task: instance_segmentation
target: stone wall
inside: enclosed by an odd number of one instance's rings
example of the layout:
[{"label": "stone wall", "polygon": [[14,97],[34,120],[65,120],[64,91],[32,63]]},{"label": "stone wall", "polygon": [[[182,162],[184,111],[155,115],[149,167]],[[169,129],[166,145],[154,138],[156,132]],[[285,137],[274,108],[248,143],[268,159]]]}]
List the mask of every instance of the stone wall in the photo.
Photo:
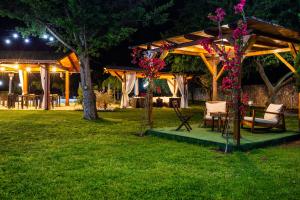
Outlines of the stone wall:
[{"label": "stone wall", "polygon": [[[283,104],[288,108],[298,108],[298,96],[295,85],[296,84],[292,83],[287,85],[280,89],[276,97],[275,98],[275,103],[278,103]],[[249,94],[249,99],[253,101],[255,106],[259,106],[263,107],[266,105],[268,93],[265,85],[246,85],[248,86],[243,86],[243,90],[244,92]]]},{"label": "stone wall", "polygon": [[[275,99],[275,103],[282,103],[288,108],[298,108],[298,94],[294,83],[291,83],[281,88],[277,95]],[[265,107],[266,105],[268,93],[265,85],[245,85],[247,86],[243,86],[243,91],[248,94],[249,94],[249,99],[253,101],[255,106]],[[194,88],[194,100],[209,101],[209,94],[207,94],[205,90],[198,88]],[[222,98],[221,89],[219,87],[219,96],[221,100]],[[191,94],[189,91],[189,99],[191,99]]]}]

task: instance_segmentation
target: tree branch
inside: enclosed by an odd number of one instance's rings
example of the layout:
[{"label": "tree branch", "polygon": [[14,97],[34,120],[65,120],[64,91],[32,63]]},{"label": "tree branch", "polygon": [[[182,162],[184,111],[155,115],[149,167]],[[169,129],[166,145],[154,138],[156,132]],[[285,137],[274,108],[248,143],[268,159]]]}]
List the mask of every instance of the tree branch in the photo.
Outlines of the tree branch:
[{"label": "tree branch", "polygon": [[54,30],[46,24],[45,23],[45,27],[48,32],[60,42],[67,48],[72,51],[76,54],[77,54],[77,51],[74,49],[76,48],[74,48],[63,40],[61,36]]},{"label": "tree branch", "polygon": [[256,65],[257,63],[257,68],[259,73],[261,77],[265,83],[268,89],[269,93],[271,92],[272,94],[274,91],[274,87],[269,80],[265,73],[264,68],[261,63],[257,60],[255,60]]}]

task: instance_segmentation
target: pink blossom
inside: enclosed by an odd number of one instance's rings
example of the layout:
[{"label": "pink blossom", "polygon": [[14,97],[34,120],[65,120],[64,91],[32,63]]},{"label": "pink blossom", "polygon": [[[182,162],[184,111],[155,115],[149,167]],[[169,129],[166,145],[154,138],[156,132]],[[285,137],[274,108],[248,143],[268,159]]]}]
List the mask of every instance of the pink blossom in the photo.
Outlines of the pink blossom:
[{"label": "pink blossom", "polygon": [[246,0],[241,0],[238,4],[234,6],[235,13],[238,14],[243,12],[245,4],[246,4]]},{"label": "pink blossom", "polygon": [[213,40],[210,38],[205,38],[201,40],[200,40],[199,44],[209,53],[212,53],[213,52],[211,46]]},{"label": "pink blossom", "polygon": [[233,32],[233,37],[235,40],[239,39],[243,36],[247,35],[248,33],[247,29],[247,25],[248,24],[244,23],[242,25],[237,27]]},{"label": "pink blossom", "polygon": [[226,14],[224,10],[225,9],[219,8],[217,8],[215,12],[215,15],[209,14],[208,17],[210,20],[217,22],[219,22],[223,21]]}]

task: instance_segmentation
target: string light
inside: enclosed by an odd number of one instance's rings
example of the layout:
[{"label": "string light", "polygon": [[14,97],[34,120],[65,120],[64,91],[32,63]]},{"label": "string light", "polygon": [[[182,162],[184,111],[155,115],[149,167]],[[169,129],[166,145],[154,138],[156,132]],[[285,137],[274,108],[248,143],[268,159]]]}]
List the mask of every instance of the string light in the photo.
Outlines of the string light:
[{"label": "string light", "polygon": [[2,71],[5,71],[5,67],[2,67],[1,66],[0,71],[4,72]]},{"label": "string light", "polygon": [[6,39],[5,42],[7,44],[11,44],[11,40],[10,39]]},{"label": "string light", "polygon": [[19,36],[17,33],[14,33],[13,36],[13,38],[17,39]]}]

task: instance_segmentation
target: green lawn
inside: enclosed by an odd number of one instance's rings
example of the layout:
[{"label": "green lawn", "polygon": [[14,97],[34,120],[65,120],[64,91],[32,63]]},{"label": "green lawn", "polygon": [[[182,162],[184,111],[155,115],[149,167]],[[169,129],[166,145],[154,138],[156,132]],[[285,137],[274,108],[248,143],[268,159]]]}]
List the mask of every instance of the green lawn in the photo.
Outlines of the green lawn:
[{"label": "green lawn", "polygon": [[[300,145],[295,144],[259,149],[248,152],[235,152],[231,154],[224,154],[216,151],[212,148],[189,144],[152,137],[139,137],[135,135],[141,128],[140,119],[143,115],[141,110],[122,111],[101,113],[102,120],[90,122],[81,119],[82,113],[77,111],[0,111],[0,199],[256,199],[300,199]],[[176,126],[178,122],[173,111],[169,109],[155,110],[155,127]],[[198,124],[201,117],[200,108],[193,108],[194,115],[193,122]],[[296,122],[294,118],[288,118],[288,128],[295,128]]]}]

